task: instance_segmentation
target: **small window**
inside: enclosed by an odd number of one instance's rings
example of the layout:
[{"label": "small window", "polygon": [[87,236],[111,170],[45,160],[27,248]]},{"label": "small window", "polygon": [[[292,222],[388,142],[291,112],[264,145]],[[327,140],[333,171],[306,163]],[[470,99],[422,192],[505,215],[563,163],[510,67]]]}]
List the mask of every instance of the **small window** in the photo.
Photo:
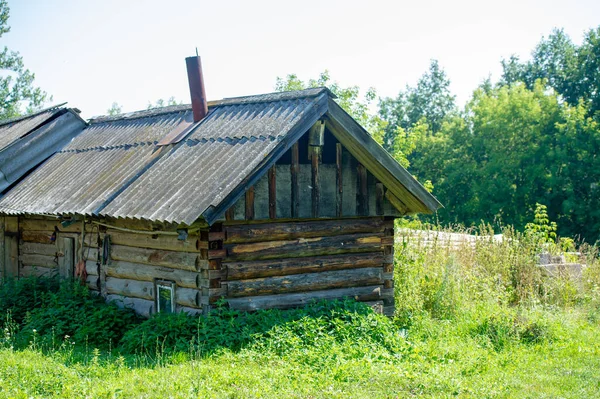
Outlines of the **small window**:
[{"label": "small window", "polygon": [[175,283],[168,281],[156,281],[156,298],[157,312],[170,313],[174,313],[175,309]]}]

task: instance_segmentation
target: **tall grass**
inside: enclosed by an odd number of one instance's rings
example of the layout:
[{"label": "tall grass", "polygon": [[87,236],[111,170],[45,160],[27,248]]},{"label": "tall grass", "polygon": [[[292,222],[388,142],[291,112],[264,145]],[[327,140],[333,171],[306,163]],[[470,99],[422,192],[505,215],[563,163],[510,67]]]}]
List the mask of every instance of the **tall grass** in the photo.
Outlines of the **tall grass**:
[{"label": "tall grass", "polygon": [[[5,282],[0,288],[0,397],[363,397],[448,396],[481,397],[591,397],[600,390],[596,372],[600,365],[600,265],[597,247],[581,244],[577,258],[586,266],[580,279],[565,273],[549,274],[537,265],[541,251],[561,252],[561,244],[536,234],[504,229],[502,240],[493,239],[491,226],[483,225],[477,229],[478,239],[458,245],[438,239],[427,243],[410,235],[397,235],[395,253],[395,284],[396,316],[391,319],[374,313],[370,307],[350,300],[312,303],[302,309],[238,312],[223,305],[207,316],[157,315],[145,321],[90,294],[84,287],[39,278]],[[439,232],[468,232],[464,229],[435,227]]]}]

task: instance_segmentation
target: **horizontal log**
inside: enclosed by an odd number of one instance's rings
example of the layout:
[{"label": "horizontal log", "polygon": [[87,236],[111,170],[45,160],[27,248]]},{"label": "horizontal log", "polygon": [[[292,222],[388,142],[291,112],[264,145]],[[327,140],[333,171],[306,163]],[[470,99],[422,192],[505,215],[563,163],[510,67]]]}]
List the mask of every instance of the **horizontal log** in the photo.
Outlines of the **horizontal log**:
[{"label": "horizontal log", "polygon": [[54,255],[49,255],[27,254],[20,254],[19,259],[23,265],[30,266],[38,266],[51,268],[59,266],[58,264]]},{"label": "horizontal log", "polygon": [[21,218],[19,222],[20,228],[25,231],[54,231],[56,227],[60,232],[81,233],[82,224],[80,220],[80,222],[76,222],[66,227],[63,227],[59,219],[52,220],[46,219],[33,219]]},{"label": "horizontal log", "polygon": [[127,297],[142,298],[140,299],[154,300],[154,282],[140,281],[128,279],[124,279],[111,277],[106,277],[106,287],[108,294],[112,294],[121,295]]},{"label": "horizontal log", "polygon": [[162,250],[154,249],[131,247],[120,245],[112,245],[110,254],[112,259],[136,263],[158,266],[165,266],[185,270],[194,271],[198,270],[200,259],[197,253]]},{"label": "horizontal log", "polygon": [[211,305],[223,297],[227,297],[226,287],[213,288],[203,287],[199,290],[201,290],[200,305]]},{"label": "horizontal log", "polygon": [[39,277],[49,277],[54,276],[58,274],[58,268],[51,268],[35,266],[21,266],[19,272],[19,277],[30,277],[34,276]]},{"label": "horizontal log", "polygon": [[111,236],[111,245],[120,245],[132,247],[145,248],[186,252],[199,252],[200,247],[201,248],[207,247],[208,243],[206,242],[198,241],[198,237],[191,235],[185,240],[178,240],[176,235],[158,235],[138,234],[113,230],[109,230],[106,234]]},{"label": "horizontal log", "polygon": [[364,218],[360,219],[346,219],[324,220],[301,222],[272,223],[240,225],[226,225],[224,228],[226,235],[224,244],[240,243],[259,242],[277,240],[287,240],[291,239],[342,235],[358,233],[375,233],[382,232],[391,225],[393,228],[393,223],[382,218]]},{"label": "horizontal log", "polygon": [[23,242],[19,247],[19,252],[22,254],[34,254],[39,255],[54,256],[58,250],[57,246],[53,243],[45,243],[27,242]]},{"label": "horizontal log", "polygon": [[372,301],[381,299],[381,285],[376,286],[347,288],[299,293],[237,298],[231,298],[227,300],[231,308],[246,311],[275,308],[280,309],[303,306],[314,300],[327,300],[347,298],[352,298],[361,301]]},{"label": "horizontal log", "polygon": [[226,280],[237,280],[276,276],[328,271],[354,268],[373,267],[382,266],[386,259],[386,257],[380,253],[360,253],[356,254],[347,254],[313,257],[281,259],[262,261],[245,261],[222,263],[226,273],[223,278]]},{"label": "horizontal log", "polygon": [[147,281],[152,282],[156,279],[162,279],[176,282],[177,286],[188,288],[198,288],[198,273],[177,269],[139,264],[122,261],[112,261],[111,264],[106,266],[106,272],[107,276],[112,277],[142,281]]},{"label": "horizontal log", "polygon": [[381,235],[373,235],[371,232],[366,234],[356,234],[335,236],[331,237],[301,238],[293,240],[263,242],[243,244],[228,244],[224,246],[227,252],[227,257],[226,261],[249,260],[302,257],[325,255],[330,255],[342,253],[367,252],[376,252],[382,250],[381,243]]},{"label": "horizontal log", "polygon": [[176,304],[181,305],[185,307],[200,308],[200,292],[198,289],[194,289],[177,287],[175,290]]},{"label": "horizontal log", "polygon": [[95,291],[99,291],[100,284],[99,277],[96,275],[88,275],[86,279],[86,284],[90,290]]},{"label": "horizontal log", "polygon": [[323,290],[330,289],[383,284],[382,274],[382,267],[373,267],[371,268],[352,269],[313,273],[300,274],[278,277],[269,277],[256,279],[222,282],[222,285],[227,285],[227,297],[239,297],[276,294],[298,292]]},{"label": "horizontal log", "polygon": [[107,295],[106,299],[108,303],[109,302],[114,302],[118,307],[123,308],[129,308],[133,309],[136,313],[144,317],[150,317],[155,311],[155,305],[154,301],[137,298],[133,298],[125,297],[118,295]]},{"label": "horizontal log", "polygon": [[86,273],[90,276],[98,276],[99,274],[99,267],[97,262],[95,261],[87,260],[85,264],[86,269]]},{"label": "horizontal log", "polygon": [[96,262],[98,259],[98,255],[99,251],[98,248],[89,247],[85,247],[83,251],[83,255],[84,259]]},{"label": "horizontal log", "polygon": [[51,241],[53,231],[21,231],[21,238],[23,242],[40,243],[49,244],[53,244],[53,241]]}]

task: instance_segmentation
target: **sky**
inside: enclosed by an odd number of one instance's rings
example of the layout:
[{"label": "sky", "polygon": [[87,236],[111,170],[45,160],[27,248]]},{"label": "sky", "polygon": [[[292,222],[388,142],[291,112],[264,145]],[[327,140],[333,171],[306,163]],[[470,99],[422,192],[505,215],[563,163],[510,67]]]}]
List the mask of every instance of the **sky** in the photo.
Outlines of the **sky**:
[{"label": "sky", "polygon": [[395,96],[408,85],[414,85],[427,69],[432,59],[437,59],[450,78],[452,91],[462,106],[479,83],[489,76],[494,80],[500,77],[502,59],[514,54],[524,59],[528,58],[536,44],[556,27],[563,28],[575,43],[581,43],[585,31],[600,26],[600,0],[493,1],[347,1],[307,0],[294,2],[254,0],[250,1],[118,0],[7,0],[12,11],[8,23],[12,30],[0,39],[0,45],[20,52],[27,68],[36,74],[36,84],[53,96],[53,104],[68,101],[70,106],[79,108],[85,118],[105,113],[114,101],[122,105],[124,113],[146,108],[150,102],[171,97],[186,103],[190,103],[184,59],[198,51],[201,56],[208,100],[272,92],[277,78],[296,72],[302,80],[317,77],[325,69],[342,86],[358,85],[364,91],[373,86],[380,96]]}]

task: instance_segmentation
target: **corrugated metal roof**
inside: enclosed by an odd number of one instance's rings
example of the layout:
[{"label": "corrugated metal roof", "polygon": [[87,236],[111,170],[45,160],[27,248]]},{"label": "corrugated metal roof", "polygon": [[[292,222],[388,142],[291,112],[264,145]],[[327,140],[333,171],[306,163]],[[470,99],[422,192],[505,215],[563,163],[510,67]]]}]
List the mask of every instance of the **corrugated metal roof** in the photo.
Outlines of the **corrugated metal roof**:
[{"label": "corrugated metal roof", "polygon": [[236,187],[248,176],[313,105],[311,98],[303,99],[219,106],[215,108],[185,140],[157,162],[106,207],[100,214],[115,217],[128,217],[190,224],[200,216],[210,206],[216,206]]},{"label": "corrugated metal roof", "polygon": [[209,115],[198,124],[185,139],[177,144],[158,148],[155,144],[181,123],[189,123],[191,112],[189,106],[180,106],[96,119],[62,151],[54,156],[0,200],[0,208],[4,213],[95,214],[118,217],[139,218],[191,224],[210,206],[218,204],[251,173],[307,113],[314,114],[314,97],[324,93],[326,89],[313,89],[305,91],[228,99],[211,103]]},{"label": "corrugated metal roof", "polygon": [[56,114],[63,111],[58,105],[32,114],[0,122],[0,151],[8,146],[20,138],[28,134],[43,124],[50,119]]}]

